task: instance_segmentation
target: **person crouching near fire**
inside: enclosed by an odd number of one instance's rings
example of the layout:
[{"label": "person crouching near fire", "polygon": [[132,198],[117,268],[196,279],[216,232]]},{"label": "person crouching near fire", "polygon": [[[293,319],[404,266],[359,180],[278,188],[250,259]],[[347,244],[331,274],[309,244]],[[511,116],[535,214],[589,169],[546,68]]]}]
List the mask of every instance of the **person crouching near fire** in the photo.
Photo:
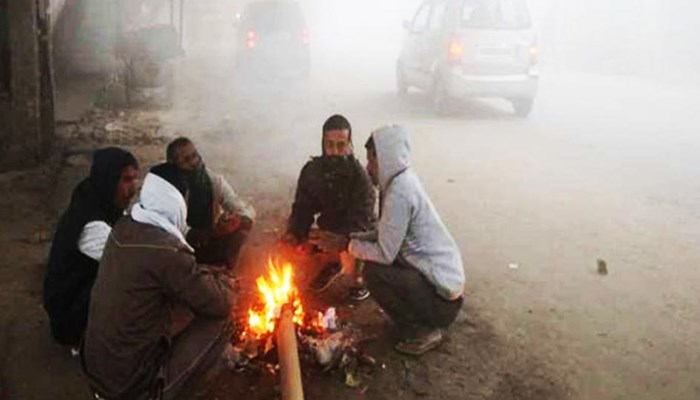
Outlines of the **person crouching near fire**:
[{"label": "person crouching near fire", "polygon": [[93,290],[82,354],[83,366],[91,387],[103,399],[165,399],[182,398],[184,389],[189,390],[215,367],[219,367],[229,339],[230,318],[236,299],[233,282],[222,268],[210,268],[197,264],[194,251],[185,238],[187,216],[186,187],[175,165],[162,164],[153,168],[145,177],[139,200],[132,208],[130,215],[116,224],[107,242]]},{"label": "person crouching near fire", "polygon": [[356,265],[356,259],[364,261],[363,276],[372,297],[398,327],[401,338],[394,348],[403,354],[420,355],[438,346],[443,340],[444,330],[454,322],[462,306],[465,280],[465,273],[460,251],[410,164],[410,145],[407,131],[399,126],[387,126],[372,133],[366,145],[368,163],[367,170],[374,184],[380,188],[380,215],[375,234],[358,234],[349,239],[327,234],[318,241],[319,246],[325,248],[346,249],[341,254],[345,272]]},{"label": "person crouching near fire", "polygon": [[[311,288],[320,292],[331,286],[341,274],[341,267],[338,253],[333,251],[327,252],[321,251],[313,245],[319,235],[330,233],[346,236],[353,232],[371,230],[376,220],[374,210],[376,199],[376,194],[369,177],[359,161],[354,155],[351,124],[344,116],[336,114],[328,118],[322,126],[322,155],[313,158],[305,164],[300,173],[288,226],[283,242],[311,254],[311,258],[323,265],[321,271],[312,279]],[[369,298],[369,293],[359,276],[355,276],[350,288],[348,297],[356,302]]]}]

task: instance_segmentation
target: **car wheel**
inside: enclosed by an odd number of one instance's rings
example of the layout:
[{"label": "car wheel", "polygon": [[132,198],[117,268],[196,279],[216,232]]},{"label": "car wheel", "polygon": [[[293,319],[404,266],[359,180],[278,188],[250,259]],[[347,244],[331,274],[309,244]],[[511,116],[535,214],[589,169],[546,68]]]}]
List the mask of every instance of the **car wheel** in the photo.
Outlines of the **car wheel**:
[{"label": "car wheel", "polygon": [[530,98],[523,98],[519,99],[512,99],[511,101],[516,115],[523,118],[527,117],[531,113],[534,103],[534,99]]},{"label": "car wheel", "polygon": [[408,93],[408,85],[405,74],[401,66],[397,67],[397,92],[400,98],[401,97],[406,97]]},{"label": "car wheel", "polygon": [[444,116],[448,115],[451,103],[449,95],[442,80],[437,79],[433,85],[432,94],[432,105],[434,113],[439,116]]}]

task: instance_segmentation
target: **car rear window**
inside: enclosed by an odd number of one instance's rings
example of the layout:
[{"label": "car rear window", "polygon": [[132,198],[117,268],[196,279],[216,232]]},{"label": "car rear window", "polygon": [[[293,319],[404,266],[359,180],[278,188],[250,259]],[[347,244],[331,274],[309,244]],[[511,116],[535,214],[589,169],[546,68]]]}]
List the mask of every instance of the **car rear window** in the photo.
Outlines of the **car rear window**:
[{"label": "car rear window", "polygon": [[499,29],[525,29],[531,27],[531,22],[528,10],[526,4],[521,0],[465,0],[462,7],[461,27],[466,28]]},{"label": "car rear window", "polygon": [[297,30],[303,29],[305,25],[299,4],[292,2],[275,1],[273,2],[260,2],[252,3],[247,6],[242,18],[247,26],[261,32],[265,32]]}]

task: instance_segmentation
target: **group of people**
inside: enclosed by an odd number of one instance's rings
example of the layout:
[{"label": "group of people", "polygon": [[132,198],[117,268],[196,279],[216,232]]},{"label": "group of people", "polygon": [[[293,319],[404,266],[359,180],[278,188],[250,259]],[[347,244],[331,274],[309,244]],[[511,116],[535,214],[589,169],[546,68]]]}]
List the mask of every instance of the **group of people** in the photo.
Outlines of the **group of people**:
[{"label": "group of people", "polygon": [[[73,348],[96,395],[105,399],[183,398],[192,382],[218,366],[230,340],[231,316],[238,300],[232,273],[255,220],[255,212],[224,178],[207,168],[191,139],[179,138],[167,145],[166,161],[149,169],[139,190],[141,173],[135,156],[120,148],[107,148],[95,152],[89,176],[75,188],[69,206],[60,219],[52,245],[44,285],[44,304],[55,341]],[[444,331],[455,319],[462,305],[465,275],[460,252],[410,165],[410,147],[406,129],[392,125],[374,131],[365,145],[368,163],[365,170],[354,155],[351,124],[343,116],[333,115],[322,128],[322,156],[312,158],[302,169],[283,244],[330,256],[321,288],[338,276],[353,276],[349,297],[358,301],[371,296],[390,318],[399,333],[396,351],[419,356],[442,343]]]}]

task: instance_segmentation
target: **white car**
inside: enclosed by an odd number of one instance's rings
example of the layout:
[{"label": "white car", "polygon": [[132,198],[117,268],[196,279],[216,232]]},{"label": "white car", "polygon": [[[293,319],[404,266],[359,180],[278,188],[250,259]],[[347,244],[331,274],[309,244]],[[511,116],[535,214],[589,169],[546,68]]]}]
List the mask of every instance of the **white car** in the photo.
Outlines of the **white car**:
[{"label": "white car", "polygon": [[433,106],[438,115],[444,113],[451,99],[459,99],[481,97],[498,97],[507,99],[511,102],[517,115],[524,117],[530,113],[538,87],[538,51],[536,34],[533,28],[528,8],[524,0],[427,0],[420,6],[412,20],[404,23],[407,34],[397,65],[397,84],[399,93],[404,95],[411,86],[431,93]]}]

